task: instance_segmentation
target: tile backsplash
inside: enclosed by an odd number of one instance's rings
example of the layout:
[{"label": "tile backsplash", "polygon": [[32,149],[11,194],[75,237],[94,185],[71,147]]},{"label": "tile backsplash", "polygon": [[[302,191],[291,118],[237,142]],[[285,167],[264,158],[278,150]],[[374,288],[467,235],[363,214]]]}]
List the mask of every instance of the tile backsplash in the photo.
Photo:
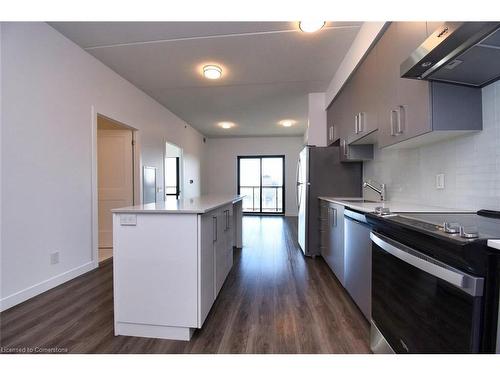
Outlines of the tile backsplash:
[{"label": "tile backsplash", "polygon": [[[500,80],[483,88],[483,131],[412,149],[400,150],[376,149],[373,161],[365,162],[363,166],[364,178],[387,184],[387,199],[454,208],[471,209],[475,210],[483,208],[500,210]],[[444,174],[444,189],[436,189],[436,174]],[[374,197],[365,188],[365,195],[370,198]]]}]

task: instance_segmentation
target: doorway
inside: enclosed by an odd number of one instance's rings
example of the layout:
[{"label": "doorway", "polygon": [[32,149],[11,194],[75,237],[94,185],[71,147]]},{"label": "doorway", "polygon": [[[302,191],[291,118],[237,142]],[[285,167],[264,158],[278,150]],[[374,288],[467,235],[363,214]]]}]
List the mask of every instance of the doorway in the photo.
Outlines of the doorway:
[{"label": "doorway", "polygon": [[134,135],[132,129],[106,117],[97,115],[97,185],[98,205],[97,209],[98,215],[98,261],[101,262],[112,257],[113,251],[113,236],[112,209],[134,205]]},{"label": "doorway", "polygon": [[271,156],[238,156],[238,169],[237,173],[238,183],[238,194],[245,195],[243,202],[243,212],[255,214],[272,214],[283,215],[285,210],[285,178],[284,174],[285,168],[285,155],[273,155]]},{"label": "doorway", "polygon": [[164,170],[164,184],[165,200],[168,201],[177,200],[181,197],[182,189],[182,149],[173,143],[166,142],[165,147]]}]

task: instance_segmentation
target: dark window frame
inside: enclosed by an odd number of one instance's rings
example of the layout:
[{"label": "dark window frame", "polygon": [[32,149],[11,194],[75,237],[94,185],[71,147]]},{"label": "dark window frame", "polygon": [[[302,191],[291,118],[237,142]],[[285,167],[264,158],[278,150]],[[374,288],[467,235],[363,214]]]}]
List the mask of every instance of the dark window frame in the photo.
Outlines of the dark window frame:
[{"label": "dark window frame", "polygon": [[[237,158],[237,194],[240,194],[240,159],[260,159],[260,212],[250,212],[242,211],[246,215],[261,215],[280,216],[284,216],[286,211],[286,203],[285,205],[286,197],[285,169],[286,163],[286,159],[285,155],[238,155]],[[282,158],[282,212],[276,212],[262,211],[262,171],[262,160],[267,158]]]}]

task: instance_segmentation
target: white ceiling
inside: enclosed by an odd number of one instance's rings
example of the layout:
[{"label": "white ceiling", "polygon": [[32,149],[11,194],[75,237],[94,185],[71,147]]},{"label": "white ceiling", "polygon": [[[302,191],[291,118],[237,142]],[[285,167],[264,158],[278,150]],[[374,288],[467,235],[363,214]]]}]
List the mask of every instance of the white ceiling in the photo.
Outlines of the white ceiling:
[{"label": "white ceiling", "polygon": [[[302,135],[307,125],[307,93],[325,91],[341,61],[359,30],[361,22],[329,22],[326,28],[314,34],[308,34],[297,31],[297,24],[291,22],[61,22],[49,24],[148,94],[208,137],[236,136]],[[223,68],[223,79],[213,81],[203,79],[200,68],[207,63],[216,63]],[[290,128],[280,127],[276,122],[286,118],[297,120],[297,124]],[[215,126],[218,121],[234,121],[238,126],[228,130]]]}]

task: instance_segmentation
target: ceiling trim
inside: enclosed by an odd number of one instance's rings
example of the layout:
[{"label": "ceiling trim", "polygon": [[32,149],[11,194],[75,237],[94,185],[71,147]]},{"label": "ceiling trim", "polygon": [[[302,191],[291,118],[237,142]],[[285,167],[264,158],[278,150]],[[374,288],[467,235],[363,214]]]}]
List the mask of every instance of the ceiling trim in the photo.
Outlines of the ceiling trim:
[{"label": "ceiling trim", "polygon": [[[134,42],[99,45],[84,47],[85,50],[93,50],[107,48],[141,45],[165,43],[183,41],[208,39],[225,38],[245,36],[266,35],[272,34],[293,33],[302,33],[302,31],[297,29],[287,29],[285,30],[279,30],[256,32],[239,33],[221,34],[201,36],[179,38],[165,39],[151,40]],[[327,26],[322,29],[324,30],[353,29],[359,29],[360,25],[343,25],[341,26]]]}]

